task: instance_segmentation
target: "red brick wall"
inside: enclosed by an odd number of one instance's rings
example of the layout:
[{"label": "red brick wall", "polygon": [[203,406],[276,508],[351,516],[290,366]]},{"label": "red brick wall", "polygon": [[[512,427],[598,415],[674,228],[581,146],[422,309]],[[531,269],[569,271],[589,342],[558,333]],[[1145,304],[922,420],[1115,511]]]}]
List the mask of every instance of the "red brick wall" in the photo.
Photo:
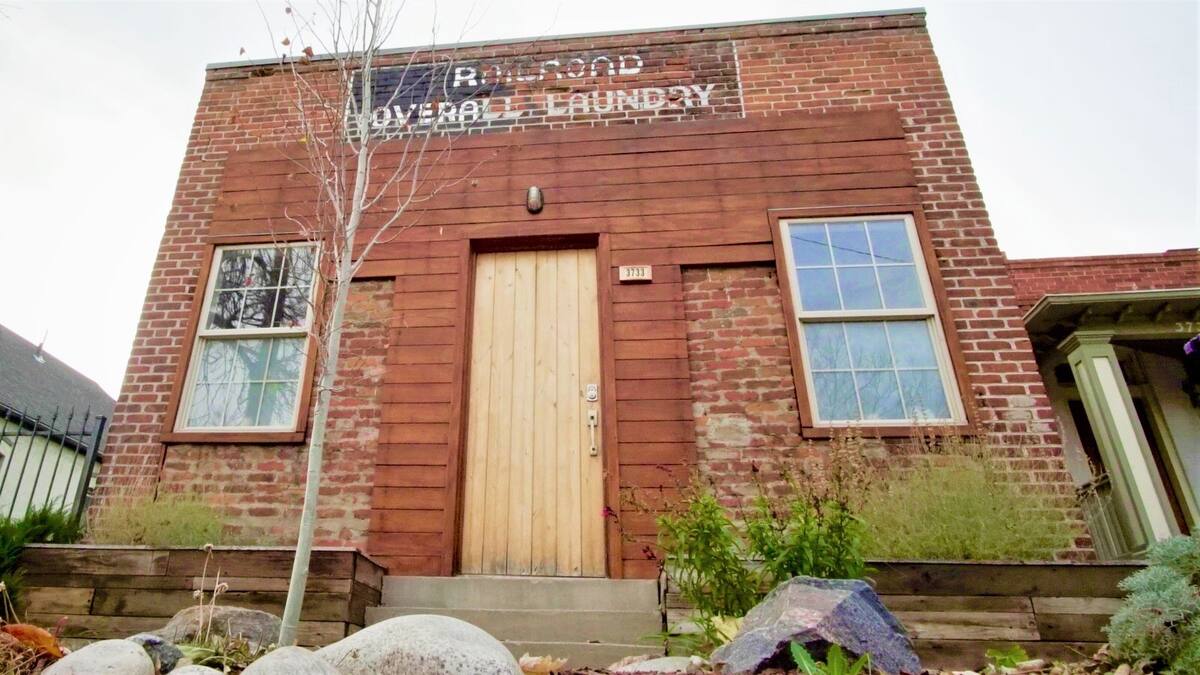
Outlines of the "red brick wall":
[{"label": "red brick wall", "polygon": [[699,474],[712,480],[726,504],[743,507],[756,492],[751,467],[758,469],[758,479],[767,483],[777,480],[780,458],[795,455],[803,445],[780,287],[773,267],[690,268],[683,270],[683,288],[692,397],[696,426],[696,448]]},{"label": "red brick wall", "polygon": [[[911,152],[935,254],[933,258],[946,284],[948,306],[964,353],[970,388],[964,395],[999,441],[1023,433],[1022,453],[1037,469],[1036,478],[1070,490],[1070,478],[1061,461],[1061,449],[1003,255],[999,251],[922,15],[900,15],[757,24],[697,30],[547,40],[535,44],[487,46],[458,51],[458,59],[512,59],[515,54],[534,61],[565,55],[641,54],[645,64],[639,75],[551,78],[517,87],[514,106],[532,106],[533,96],[554,92],[566,97],[591,91],[666,86],[683,82],[713,82],[712,105],[706,108],[665,105],[661,109],[551,116],[533,111],[502,126],[513,129],[640,123],[694,118],[769,115],[791,110],[814,112],[894,110],[900,114]],[[192,297],[226,159],[231,152],[295,138],[290,76],[269,67],[211,69],[202,95],[114,418],[100,486],[101,494],[131,483],[154,484],[165,452],[160,435],[191,313]],[[215,465],[225,462],[214,448],[177,449],[172,446],[167,455],[206,457]],[[188,481],[182,466],[177,481]]]},{"label": "red brick wall", "polygon": [[1161,253],[1099,256],[1067,257],[1008,260],[1008,266],[1016,291],[1017,301],[1022,310],[1027,310],[1048,294],[1090,293],[1196,287],[1200,285],[1200,249],[1175,249]]},{"label": "red brick wall", "polygon": [[[316,538],[317,545],[340,546],[365,544],[368,527],[381,415],[381,393],[393,296],[392,281],[354,282],[348,302],[342,340],[342,361],[331,402],[325,452]],[[167,447],[159,483],[160,491],[198,491],[230,517],[235,535],[251,541],[287,544],[295,540],[303,496],[308,456],[304,445],[250,445],[174,444]]]}]

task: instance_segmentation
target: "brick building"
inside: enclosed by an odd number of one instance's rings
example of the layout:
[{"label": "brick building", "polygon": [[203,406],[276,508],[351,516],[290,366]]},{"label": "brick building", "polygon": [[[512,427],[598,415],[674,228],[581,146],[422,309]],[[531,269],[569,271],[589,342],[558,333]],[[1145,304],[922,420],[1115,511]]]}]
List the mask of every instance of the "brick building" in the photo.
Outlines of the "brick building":
[{"label": "brick building", "polygon": [[1151,541],[1194,529],[1200,518],[1200,348],[1189,355],[1183,345],[1200,333],[1200,250],[1184,249],[1151,254],[1012,260],[1008,266],[1062,438],[1067,466],[1076,485],[1097,552],[1104,558],[1135,557]]},{"label": "brick building", "polygon": [[[471,177],[424,203],[401,237],[376,249],[352,288],[328,446],[318,536],[322,543],[362,546],[397,575],[448,575],[465,572],[646,578],[657,572],[643,550],[654,534],[651,519],[624,506],[623,492],[666,501],[696,465],[737,497],[750,471],[855,423],[887,447],[910,436],[914,420],[987,436],[1011,455],[1013,469],[1059,496],[1065,517],[1078,519],[1073,484],[1006,259],[998,248],[921,12],[904,11],[461,46],[454,51],[464,81],[485,77],[491,62],[518,61],[501,104],[458,103],[455,114],[482,131],[457,139],[447,171]],[[100,492],[200,490],[245,531],[279,539],[293,536],[303,487],[310,375],[304,316],[262,323],[286,301],[311,294],[303,246],[278,245],[280,223],[304,208],[307,192],[288,160],[297,140],[290,71],[267,63],[210,65],[112,427]],[[403,125],[421,110],[380,110],[379,123]],[[539,214],[525,209],[527,188],[537,186],[546,198]],[[396,50],[390,63],[429,60],[428,53]],[[1077,555],[1091,547],[1081,526]]]}]

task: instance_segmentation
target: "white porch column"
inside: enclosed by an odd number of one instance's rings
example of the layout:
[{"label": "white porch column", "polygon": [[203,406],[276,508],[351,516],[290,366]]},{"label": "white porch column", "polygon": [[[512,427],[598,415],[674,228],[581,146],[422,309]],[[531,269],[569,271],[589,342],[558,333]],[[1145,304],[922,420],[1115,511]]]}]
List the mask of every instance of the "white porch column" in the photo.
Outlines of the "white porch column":
[{"label": "white porch column", "polygon": [[1066,354],[1091,427],[1103,458],[1120,511],[1125,514],[1133,551],[1140,552],[1152,542],[1167,538],[1177,533],[1177,527],[1169,509],[1167,496],[1111,342],[1112,332],[1079,330],[1059,344],[1059,348]]}]

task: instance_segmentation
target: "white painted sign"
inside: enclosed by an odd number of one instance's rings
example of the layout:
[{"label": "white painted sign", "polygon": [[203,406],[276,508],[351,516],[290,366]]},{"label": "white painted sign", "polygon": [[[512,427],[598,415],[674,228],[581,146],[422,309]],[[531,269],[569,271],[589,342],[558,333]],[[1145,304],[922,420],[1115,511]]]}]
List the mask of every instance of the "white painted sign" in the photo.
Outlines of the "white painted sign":
[{"label": "white painted sign", "polygon": [[652,267],[649,265],[637,265],[635,266],[619,266],[618,271],[618,279],[620,283],[652,282]]}]

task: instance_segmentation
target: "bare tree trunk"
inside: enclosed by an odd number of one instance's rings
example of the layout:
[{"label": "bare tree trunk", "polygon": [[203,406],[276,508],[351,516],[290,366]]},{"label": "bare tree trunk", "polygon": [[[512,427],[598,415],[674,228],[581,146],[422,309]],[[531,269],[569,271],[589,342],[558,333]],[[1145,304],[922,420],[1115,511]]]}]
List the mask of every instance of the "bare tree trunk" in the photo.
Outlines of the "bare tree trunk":
[{"label": "bare tree trunk", "polygon": [[[331,397],[338,372],[341,343],[340,338],[348,296],[356,266],[353,257],[354,241],[363,216],[364,199],[370,167],[370,148],[364,140],[357,147],[355,178],[351,209],[341,244],[342,250],[334,276],[336,286],[328,318],[328,331],[324,337],[327,347],[319,381],[309,448],[304,499],[295,554],[282,621],[279,646],[295,645],[307,580],[316,523],[316,514],[323,466],[324,442]],[[370,55],[365,58],[362,78],[363,100],[368,102],[371,89]],[[360,139],[366,139],[369,132],[368,113],[359,110],[355,120]]]}]

